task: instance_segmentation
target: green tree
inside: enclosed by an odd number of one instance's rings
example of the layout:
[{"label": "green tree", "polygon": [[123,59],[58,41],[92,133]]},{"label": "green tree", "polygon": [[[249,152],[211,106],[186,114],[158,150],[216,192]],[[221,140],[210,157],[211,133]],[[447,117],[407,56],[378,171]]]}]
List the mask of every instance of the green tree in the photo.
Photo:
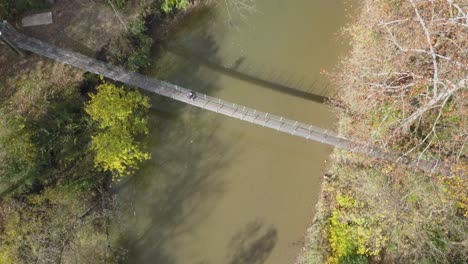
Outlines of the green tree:
[{"label": "green tree", "polygon": [[113,173],[114,179],[120,179],[120,177],[132,174],[142,161],[150,158],[150,154],[141,150],[141,142],[137,138],[148,133],[146,112],[150,106],[148,98],[142,95],[137,91],[127,91],[122,87],[118,87],[110,83],[105,82],[97,87],[97,93],[90,95],[91,99],[84,109],[98,125],[98,131],[92,138],[92,148],[95,152],[95,166],[101,168],[105,171],[109,171]]},{"label": "green tree", "polygon": [[181,10],[187,8],[189,4],[189,0],[163,0],[162,7],[162,9],[165,13],[169,13],[175,9],[176,10]]}]

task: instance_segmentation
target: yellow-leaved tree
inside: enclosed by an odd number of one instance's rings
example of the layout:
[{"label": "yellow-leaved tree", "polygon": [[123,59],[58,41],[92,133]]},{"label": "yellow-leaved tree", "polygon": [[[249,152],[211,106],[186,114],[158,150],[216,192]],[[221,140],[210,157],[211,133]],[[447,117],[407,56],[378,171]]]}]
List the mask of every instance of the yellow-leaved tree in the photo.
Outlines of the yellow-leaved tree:
[{"label": "yellow-leaved tree", "polygon": [[133,173],[139,166],[141,162],[150,158],[150,154],[142,150],[141,141],[136,139],[148,134],[147,121],[147,111],[150,106],[148,98],[137,91],[127,91],[123,88],[110,83],[105,82],[98,86],[96,94],[90,94],[91,99],[85,107],[86,112],[88,113],[93,121],[97,123],[98,127],[97,133],[92,138],[92,150],[95,151],[95,166],[101,168],[105,171],[109,171],[113,173],[114,180],[120,180],[122,176],[127,176]]}]

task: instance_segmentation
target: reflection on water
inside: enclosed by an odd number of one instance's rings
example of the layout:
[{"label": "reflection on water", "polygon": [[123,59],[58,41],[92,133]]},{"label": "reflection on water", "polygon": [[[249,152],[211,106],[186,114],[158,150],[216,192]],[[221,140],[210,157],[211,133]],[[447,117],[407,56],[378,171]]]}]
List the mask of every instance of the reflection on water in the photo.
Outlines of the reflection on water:
[{"label": "reflection on water", "polygon": [[[121,220],[127,227],[129,257],[126,263],[203,264],[236,264],[249,263],[258,264],[291,263],[299,251],[298,244],[313,213],[314,204],[318,196],[325,159],[330,151],[329,147],[211,113],[164,98],[154,96],[149,144],[153,159],[145,163],[141,171],[126,183],[119,192],[124,213]],[[216,10],[202,9],[184,21],[151,71],[153,76],[230,101],[324,127],[333,127],[334,116],[329,108],[319,103],[330,94],[328,83],[318,72],[323,68],[332,68],[344,46],[339,45],[334,34],[345,22],[342,1],[316,0],[279,1],[257,0],[257,12],[244,21],[233,16],[227,24],[225,9]]]}]

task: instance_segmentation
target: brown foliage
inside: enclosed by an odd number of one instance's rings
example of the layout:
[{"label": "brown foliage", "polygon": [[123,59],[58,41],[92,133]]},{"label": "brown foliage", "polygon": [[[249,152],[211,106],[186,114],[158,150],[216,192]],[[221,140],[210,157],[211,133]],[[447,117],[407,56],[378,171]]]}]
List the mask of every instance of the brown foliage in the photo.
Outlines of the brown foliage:
[{"label": "brown foliage", "polygon": [[[341,88],[339,96],[345,110],[340,117],[340,132],[350,137],[416,158],[431,159],[450,165],[454,176],[450,179],[422,173],[407,167],[383,163],[350,153],[335,150],[332,174],[324,184],[322,198],[326,208],[320,211],[314,226],[322,229],[325,236],[331,237],[331,220],[338,194],[344,194],[365,205],[352,211],[341,210],[340,214],[345,221],[339,222],[342,226],[351,228],[359,221],[371,226],[373,231],[379,232],[388,240],[385,247],[379,254],[368,259],[372,263],[464,263],[467,258],[468,247],[466,235],[468,231],[467,205],[467,162],[465,144],[468,135],[466,102],[468,78],[468,2],[453,0],[364,0],[361,16],[352,25],[345,29],[350,36],[353,49],[350,55],[342,61],[340,74],[333,76]],[[310,255],[320,255],[319,251],[332,252],[332,245],[316,235],[310,247]],[[311,258],[308,263],[316,263]]]},{"label": "brown foliage", "polygon": [[468,4],[457,1],[416,1],[412,0],[400,1],[381,1],[368,1],[361,18],[352,26],[347,29],[352,39],[354,47],[352,55],[342,63],[343,73],[336,77],[342,88],[342,99],[352,114],[353,124],[365,122],[365,125],[354,125],[348,128],[347,132],[360,139],[402,151],[407,155],[413,155],[418,158],[429,158],[452,164],[466,163],[464,145],[467,138],[466,102],[468,78],[467,74],[468,66]]}]

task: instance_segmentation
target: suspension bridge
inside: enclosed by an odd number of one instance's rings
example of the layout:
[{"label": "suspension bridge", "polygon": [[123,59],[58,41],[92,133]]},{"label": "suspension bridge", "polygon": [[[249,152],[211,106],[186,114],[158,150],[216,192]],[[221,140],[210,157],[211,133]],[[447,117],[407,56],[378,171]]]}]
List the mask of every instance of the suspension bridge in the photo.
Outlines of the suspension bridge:
[{"label": "suspension bridge", "polygon": [[[390,152],[370,145],[345,138],[329,130],[253,109],[196,92],[186,88],[155,79],[114,66],[78,53],[66,50],[17,32],[8,22],[4,21],[0,23],[0,41],[22,55],[22,50],[28,51],[56,61],[64,63],[88,72],[94,73],[125,84],[140,88],[144,90],[210,111],[289,134],[295,136],[355,152],[365,154],[369,156],[394,163],[400,163],[410,166],[419,168],[427,172],[437,172],[447,176],[451,176],[450,169],[433,161],[420,160],[396,153]],[[193,92],[194,96],[190,96]]]}]

